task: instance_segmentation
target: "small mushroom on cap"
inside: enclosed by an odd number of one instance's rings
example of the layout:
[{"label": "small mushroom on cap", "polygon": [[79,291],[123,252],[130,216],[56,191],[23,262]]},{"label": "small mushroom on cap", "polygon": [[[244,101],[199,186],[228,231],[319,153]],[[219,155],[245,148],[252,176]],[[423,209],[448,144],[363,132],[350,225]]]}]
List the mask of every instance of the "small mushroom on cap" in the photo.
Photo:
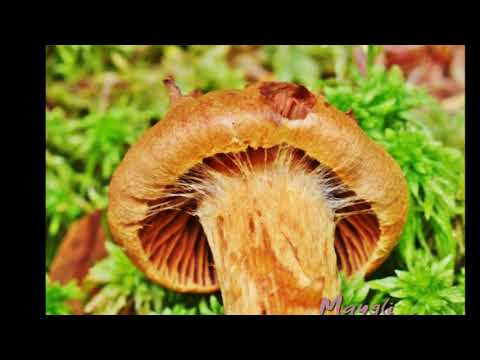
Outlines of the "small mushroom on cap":
[{"label": "small mushroom on cap", "polygon": [[322,298],[332,299],[340,294],[339,272],[366,275],[378,267],[394,247],[405,223],[407,211],[407,186],[400,168],[384,149],[366,136],[352,117],[338,110],[300,85],[275,82],[258,82],[240,91],[221,91],[183,96],[171,78],[166,83],[170,93],[171,105],[164,119],[148,130],[128,152],[112,177],[109,196],[108,219],[113,236],[134,262],[152,280],[166,287],[182,292],[206,293],[221,290],[226,314],[319,314]]}]

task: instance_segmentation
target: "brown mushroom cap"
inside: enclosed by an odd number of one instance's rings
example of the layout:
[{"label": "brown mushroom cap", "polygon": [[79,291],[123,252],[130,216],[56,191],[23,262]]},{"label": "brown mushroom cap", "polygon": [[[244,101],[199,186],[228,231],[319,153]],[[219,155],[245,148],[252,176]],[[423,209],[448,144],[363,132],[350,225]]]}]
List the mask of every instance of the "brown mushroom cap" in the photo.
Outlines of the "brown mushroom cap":
[{"label": "brown mushroom cap", "polygon": [[213,91],[201,96],[182,96],[170,80],[172,104],[164,119],[148,130],[138,142],[132,146],[112,177],[109,195],[108,220],[114,238],[126,251],[129,256],[152,280],[175,290],[185,292],[212,292],[219,288],[208,243],[198,220],[186,209],[182,211],[171,209],[156,213],[151,211],[178,180],[197,165],[218,155],[253,152],[257,149],[271,149],[285,145],[302,152],[312,161],[329,169],[336,180],[350,190],[339,197],[354,194],[363,201],[340,211],[335,234],[335,246],[339,267],[351,275],[355,273],[367,274],[376,269],[384,260],[395,245],[406,220],[407,210],[407,186],[400,168],[381,146],[375,143],[362,131],[353,117],[340,111],[299,85],[271,82],[256,83],[241,91]]}]

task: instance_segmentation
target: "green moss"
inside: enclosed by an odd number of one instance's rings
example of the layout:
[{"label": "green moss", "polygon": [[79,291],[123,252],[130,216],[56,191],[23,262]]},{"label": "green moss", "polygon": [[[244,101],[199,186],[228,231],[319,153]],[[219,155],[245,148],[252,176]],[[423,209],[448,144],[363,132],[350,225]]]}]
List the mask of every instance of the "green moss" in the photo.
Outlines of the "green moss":
[{"label": "green moss", "polygon": [[450,255],[441,260],[434,259],[430,254],[420,251],[416,251],[414,256],[414,260],[408,270],[396,270],[394,276],[368,282],[370,287],[395,299],[396,301],[394,313],[397,315],[459,315],[464,314],[465,300],[464,277],[464,272],[459,274],[459,279],[455,285],[453,257],[454,256]]},{"label": "green moss", "polygon": [[78,300],[83,299],[84,295],[76,283],[72,281],[65,285],[62,285],[56,282],[51,281],[47,275],[46,277],[46,315],[70,315],[71,313],[70,307],[68,306],[67,302],[71,300]]}]

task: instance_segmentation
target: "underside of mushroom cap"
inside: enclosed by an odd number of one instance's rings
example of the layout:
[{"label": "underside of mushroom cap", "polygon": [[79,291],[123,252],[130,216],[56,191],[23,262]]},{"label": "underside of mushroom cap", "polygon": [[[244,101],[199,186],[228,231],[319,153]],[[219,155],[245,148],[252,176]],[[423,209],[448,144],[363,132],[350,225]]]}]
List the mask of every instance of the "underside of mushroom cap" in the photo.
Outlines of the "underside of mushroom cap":
[{"label": "underside of mushroom cap", "polygon": [[[247,161],[260,152],[267,158],[278,153],[278,149],[287,148],[306,161],[312,170],[322,166],[331,182],[342,184],[336,198],[354,196],[358,201],[337,211],[337,224],[335,245],[339,266],[349,274],[359,273],[367,274],[379,266],[395,245],[405,222],[407,211],[407,187],[401,170],[384,149],[366,136],[352,117],[334,108],[321,97],[316,97],[302,86],[284,83],[262,82],[252,85],[241,91],[214,91],[198,97],[176,95],[165,118],[148,130],[128,152],[112,177],[109,196],[108,219],[115,240],[122,245],[132,260],[153,280],[167,287],[184,292],[210,292],[219,289],[211,254],[203,231],[191,208],[191,203],[184,209],[166,209],[162,212],[154,211],[179,183],[200,165],[220,159],[224,162],[234,158]],[[229,168],[236,168],[233,160]]]}]

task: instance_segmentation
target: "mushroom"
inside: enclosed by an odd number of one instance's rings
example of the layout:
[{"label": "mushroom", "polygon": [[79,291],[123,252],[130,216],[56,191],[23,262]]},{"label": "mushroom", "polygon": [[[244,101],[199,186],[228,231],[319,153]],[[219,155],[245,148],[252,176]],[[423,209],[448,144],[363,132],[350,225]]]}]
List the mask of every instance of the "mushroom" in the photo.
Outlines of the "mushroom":
[{"label": "mushroom", "polygon": [[164,119],[151,128],[129,150],[112,177],[109,192],[108,221],[114,238],[138,267],[152,280],[166,287],[180,292],[205,293],[221,290],[225,313],[230,314],[319,314],[322,299],[332,300],[340,294],[339,272],[367,275],[382,263],[395,245],[406,220],[407,210],[407,186],[400,168],[384,149],[365,135],[353,117],[334,108],[321,96],[316,96],[300,85],[277,82],[258,82],[236,91],[223,90],[183,96],[172,78],[164,80],[170,94],[171,105]]}]

